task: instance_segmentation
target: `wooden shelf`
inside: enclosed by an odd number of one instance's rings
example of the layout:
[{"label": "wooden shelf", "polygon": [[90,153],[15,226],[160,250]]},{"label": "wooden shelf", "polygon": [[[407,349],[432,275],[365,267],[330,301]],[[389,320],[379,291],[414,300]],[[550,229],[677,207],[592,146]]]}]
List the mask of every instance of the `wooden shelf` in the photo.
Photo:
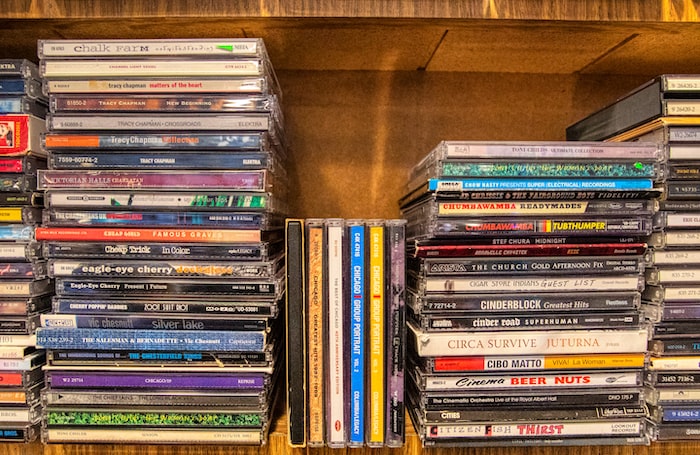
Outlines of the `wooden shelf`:
[{"label": "wooden shelf", "polygon": [[395,0],[378,2],[370,0],[264,0],[239,2],[184,0],[143,2],[139,0],[93,0],[88,4],[71,0],[4,0],[2,16],[15,19],[79,18],[172,17],[290,17],[298,18],[321,17],[382,18],[516,19],[529,20],[620,21],[691,21],[697,19],[697,6],[690,0],[663,0],[655,1],[633,0],[619,0],[612,2],[589,0],[563,0],[549,3],[530,0],[470,0],[459,2],[447,0],[426,1],[420,0]]},{"label": "wooden shelf", "polygon": [[527,0],[440,1],[399,0],[375,1],[271,0],[231,2],[223,1],[177,1],[99,0],[86,3],[73,0],[5,0],[0,15],[3,22],[0,32],[3,56],[36,58],[36,39],[107,38],[230,37],[252,36],[264,38],[275,67],[279,70],[445,71],[553,74],[655,74],[663,72],[694,72],[700,65],[700,54],[690,51],[700,36],[697,5],[690,0],[621,0],[615,1],[573,0],[546,2]]},{"label": "wooden shelf", "polygon": [[[397,200],[403,193],[408,170],[440,140],[564,140],[565,127],[660,73],[700,73],[699,4],[692,0],[562,0],[550,3],[531,0],[378,0],[185,0],[90,0],[4,0],[0,12],[0,58],[26,58],[36,61],[37,39],[131,38],[263,37],[283,90],[287,135],[292,146],[289,173],[294,195],[290,201],[292,215],[300,217],[393,218],[399,215]],[[228,446],[54,445],[0,444],[0,455],[103,455],[109,453],[134,455],[301,454],[345,451],[288,449],[283,415],[277,417],[267,446],[260,449]],[[636,446],[499,448],[438,450],[439,455],[696,455],[700,450],[700,442]],[[410,428],[405,448],[397,450],[351,450],[359,452],[419,454],[420,442]]]}]

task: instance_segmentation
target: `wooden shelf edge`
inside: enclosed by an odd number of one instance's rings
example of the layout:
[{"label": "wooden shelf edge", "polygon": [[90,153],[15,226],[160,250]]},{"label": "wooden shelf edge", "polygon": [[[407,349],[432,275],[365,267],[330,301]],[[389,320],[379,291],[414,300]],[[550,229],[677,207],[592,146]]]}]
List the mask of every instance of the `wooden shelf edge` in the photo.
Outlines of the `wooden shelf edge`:
[{"label": "wooden shelf edge", "polygon": [[304,18],[388,18],[453,19],[501,19],[524,20],[664,22],[698,22],[700,5],[690,0],[624,0],[613,2],[602,0],[561,0],[557,2],[537,2],[530,0],[500,0],[455,2],[447,0],[430,1],[412,0],[375,1],[367,0],[262,0],[254,2],[233,2],[222,0],[204,3],[196,0],[154,0],[146,2],[139,0],[93,0],[88,4],[71,0],[4,0],[0,18],[7,19],[79,19],[191,17]]}]

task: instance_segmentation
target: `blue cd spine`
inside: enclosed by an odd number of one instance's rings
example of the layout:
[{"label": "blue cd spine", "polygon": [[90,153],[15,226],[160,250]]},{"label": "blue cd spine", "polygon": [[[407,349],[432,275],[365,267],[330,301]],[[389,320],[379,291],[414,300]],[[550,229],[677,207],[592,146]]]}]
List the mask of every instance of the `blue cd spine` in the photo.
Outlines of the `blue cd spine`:
[{"label": "blue cd spine", "polygon": [[113,329],[47,328],[37,328],[36,335],[36,346],[51,349],[92,349],[111,350],[134,349],[160,351],[176,349],[186,351],[201,351],[214,352],[245,351],[260,352],[265,349],[266,335],[265,331],[193,331]]},{"label": "blue cd spine", "polygon": [[350,289],[352,305],[350,315],[350,339],[351,343],[350,370],[350,393],[351,401],[348,446],[360,446],[364,445],[365,417],[365,404],[366,400],[365,389],[366,361],[364,332],[365,334],[365,287],[366,263],[365,226],[361,224],[353,224],[349,226],[350,242]]},{"label": "blue cd spine", "polygon": [[628,190],[633,191],[648,190],[653,188],[653,181],[649,179],[506,179],[485,179],[472,178],[468,179],[428,179],[428,190],[432,192],[456,192],[474,190],[585,190],[591,191],[600,190]]}]

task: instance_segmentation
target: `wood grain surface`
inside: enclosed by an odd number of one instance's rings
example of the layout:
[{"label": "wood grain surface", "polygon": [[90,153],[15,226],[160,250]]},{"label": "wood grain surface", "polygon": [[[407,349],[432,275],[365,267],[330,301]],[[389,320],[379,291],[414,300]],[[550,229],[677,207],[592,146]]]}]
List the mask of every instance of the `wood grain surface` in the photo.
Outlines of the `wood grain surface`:
[{"label": "wood grain surface", "polygon": [[436,0],[432,1],[418,0],[250,0],[227,1],[175,0],[164,1],[120,0],[93,0],[89,1],[67,0],[3,0],[0,17],[23,19],[40,18],[98,18],[121,17],[170,17],[174,16],[207,17],[364,17],[407,18],[512,19],[540,20],[605,21],[670,21],[697,20],[698,5],[691,0],[561,0],[555,1],[515,0]]}]

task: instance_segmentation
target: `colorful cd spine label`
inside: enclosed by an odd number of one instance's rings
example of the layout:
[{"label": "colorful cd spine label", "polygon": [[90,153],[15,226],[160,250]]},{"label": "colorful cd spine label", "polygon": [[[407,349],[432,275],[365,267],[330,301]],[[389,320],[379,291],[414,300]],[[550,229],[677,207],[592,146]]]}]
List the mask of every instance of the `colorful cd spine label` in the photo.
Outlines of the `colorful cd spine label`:
[{"label": "colorful cd spine label", "polygon": [[158,95],[142,96],[138,95],[122,96],[92,96],[52,95],[49,100],[51,112],[154,112],[162,113],[167,112],[273,112],[277,107],[273,97],[260,97],[244,96],[234,98],[230,96],[174,96]]},{"label": "colorful cd spine label", "polygon": [[522,161],[518,162],[506,161],[494,161],[476,162],[472,160],[441,160],[417,169],[412,174],[418,176],[423,173],[433,177],[523,177],[527,178],[550,177],[583,178],[655,178],[658,173],[656,163],[630,162],[584,162],[583,160],[568,162],[551,161],[547,162]]},{"label": "colorful cd spine label", "polygon": [[366,395],[365,372],[366,347],[365,340],[366,314],[365,301],[366,251],[365,247],[366,229],[363,224],[351,224],[349,229],[350,243],[350,264],[351,290],[350,294],[352,299],[351,314],[350,318],[351,324],[350,338],[351,342],[350,357],[350,409],[349,446],[360,446],[364,444],[365,425],[365,411]]},{"label": "colorful cd spine label", "polygon": [[179,78],[175,81],[168,79],[143,79],[121,78],[117,75],[115,79],[105,80],[101,79],[79,80],[50,80],[46,81],[45,89],[46,93],[72,93],[76,94],[91,93],[120,93],[124,94],[143,93],[172,93],[176,91],[180,93],[249,93],[254,94],[267,93],[273,90],[266,77],[232,78]]},{"label": "colorful cd spine label", "polygon": [[223,243],[234,242],[260,242],[262,233],[258,230],[224,229],[179,229],[101,228],[41,227],[33,231],[37,240],[62,241],[78,241],[85,242],[92,241],[113,242],[118,241],[141,242]]},{"label": "colorful cd spine label", "polygon": [[266,335],[263,330],[259,332],[247,331],[189,331],[110,329],[40,328],[36,332],[37,346],[50,349],[100,349],[115,350],[126,349],[169,350],[175,348],[186,350],[237,351],[264,351]]},{"label": "colorful cd spine label", "polygon": [[497,439],[518,437],[525,438],[558,437],[571,437],[593,435],[625,436],[629,435],[636,436],[641,434],[644,429],[644,421],[640,419],[609,422],[581,422],[559,421],[544,423],[534,421],[532,422],[512,424],[508,423],[452,425],[433,425],[422,429],[426,434],[420,436],[431,439],[452,438],[460,438],[464,439],[479,438]]},{"label": "colorful cd spine label", "polygon": [[659,146],[655,144],[641,143],[604,143],[594,142],[496,142],[442,141],[429,156],[441,155],[447,158],[529,158],[536,156],[541,159],[550,158],[575,159],[628,159],[633,160],[658,159],[660,155]]},{"label": "colorful cd spine label", "polygon": [[388,253],[386,263],[386,270],[390,274],[385,287],[388,304],[386,306],[386,410],[386,445],[390,447],[401,447],[405,440],[405,403],[404,378],[406,346],[406,280],[405,239],[405,220],[389,220],[386,225]]},{"label": "colorful cd spine label", "polygon": [[634,387],[641,387],[641,373],[637,371],[626,371],[612,370],[598,373],[587,372],[564,374],[543,374],[535,373],[528,375],[513,375],[509,374],[497,375],[460,375],[448,376],[444,375],[426,376],[417,375],[416,380],[421,383],[422,390],[429,391],[442,391],[446,390],[463,391],[475,391],[493,389],[520,389],[561,388],[594,387],[604,388],[629,386]]},{"label": "colorful cd spine label", "polygon": [[261,445],[264,441],[265,433],[259,429],[250,430],[246,429],[168,429],[158,428],[140,429],[125,428],[109,429],[80,427],[79,429],[71,428],[46,428],[42,436],[47,443],[98,443],[121,444],[163,444],[167,443],[196,445],[201,444],[236,444]]},{"label": "colorful cd spine label", "polygon": [[385,443],[385,345],[384,341],[385,321],[385,247],[385,226],[369,224],[369,315],[368,324],[369,350],[369,414],[367,445],[372,446],[378,446]]},{"label": "colorful cd spine label", "polygon": [[585,330],[529,331],[503,332],[485,332],[427,333],[422,331],[413,324],[408,324],[410,336],[414,342],[419,356],[440,356],[449,355],[462,356],[485,355],[566,354],[619,353],[629,353],[644,352],[647,348],[648,333],[646,328],[630,330],[615,329],[607,330]]},{"label": "colorful cd spine label", "polygon": [[266,64],[260,59],[251,58],[247,59],[227,60],[216,59],[206,60],[192,60],[184,64],[182,60],[170,59],[134,60],[84,60],[80,59],[68,60],[42,60],[40,64],[40,71],[43,78],[50,79],[89,77],[113,77],[117,76],[132,77],[177,77],[200,76],[204,77],[215,76],[233,77],[238,76],[264,76]]},{"label": "colorful cd spine label", "polygon": [[166,39],[142,40],[38,40],[38,54],[41,59],[62,58],[87,58],[127,56],[131,57],[176,56],[208,56],[212,58],[223,58],[262,56],[266,55],[262,39],[256,38],[239,38],[235,39]]},{"label": "colorful cd spine label", "polygon": [[434,357],[429,360],[431,372],[442,373],[514,371],[564,370],[613,369],[640,369],[644,367],[645,354],[640,352],[635,354],[601,354],[581,355],[503,356]]},{"label": "colorful cd spine label", "polygon": [[60,130],[69,131],[84,130],[95,131],[108,129],[118,131],[189,131],[193,130],[212,131],[230,130],[235,131],[266,131],[274,129],[274,122],[269,114],[250,113],[246,114],[205,114],[184,116],[172,115],[146,116],[125,114],[121,115],[97,116],[65,114],[53,114],[47,115],[47,123],[52,130]]},{"label": "colorful cd spine label", "polygon": [[342,220],[335,219],[326,221],[327,253],[328,309],[327,314],[327,357],[328,361],[327,378],[327,444],[331,447],[343,447],[346,443],[346,420],[347,402],[345,382],[345,356],[346,348],[345,311],[346,303],[344,295],[345,290],[343,268],[344,238],[343,234],[344,228]]},{"label": "colorful cd spine label", "polygon": [[268,379],[266,374],[247,374],[219,375],[152,373],[118,374],[104,374],[84,372],[58,371],[48,371],[46,380],[52,388],[79,388],[83,389],[113,387],[154,389],[161,388],[166,384],[168,388],[197,389],[205,388],[222,389],[260,389],[267,386]]},{"label": "colorful cd spine label", "polygon": [[195,133],[169,134],[141,134],[137,133],[121,134],[109,134],[105,133],[89,134],[74,134],[50,132],[44,136],[44,148],[52,151],[75,150],[123,150],[127,149],[136,150],[197,150],[201,149],[222,150],[239,150],[264,151],[270,148],[269,139],[267,133],[216,134]]},{"label": "colorful cd spine label", "polygon": [[432,192],[458,192],[474,190],[599,190],[648,190],[653,188],[653,181],[649,179],[569,179],[527,179],[521,180],[509,179],[428,179],[428,190]]},{"label": "colorful cd spine label", "polygon": [[2,125],[11,132],[12,141],[6,139],[0,142],[0,155],[23,155],[31,152],[39,155],[43,154],[40,143],[40,135],[46,131],[45,121],[35,116],[24,114],[15,115],[11,114],[4,114],[0,116],[0,125]]},{"label": "colorful cd spine label", "polygon": [[307,335],[308,359],[308,438],[307,443],[312,446],[320,446],[325,442],[324,423],[325,406],[324,397],[324,351],[328,348],[324,344],[324,308],[324,287],[325,283],[324,248],[324,235],[323,220],[306,220],[308,249],[307,256],[308,271],[307,286],[307,305],[308,331]]},{"label": "colorful cd spine label", "polygon": [[107,190],[152,188],[160,190],[169,189],[223,189],[257,191],[265,190],[266,181],[269,177],[264,170],[252,171],[214,171],[202,172],[172,171],[165,173],[161,171],[97,171],[75,170],[38,170],[38,185],[39,189],[54,189],[58,188],[75,190],[77,188],[106,189]]},{"label": "colorful cd spine label", "polygon": [[184,170],[201,169],[205,170],[228,169],[272,169],[274,160],[270,154],[263,152],[252,152],[248,153],[240,151],[229,153],[218,151],[207,153],[200,151],[189,153],[168,151],[164,153],[143,151],[128,153],[87,153],[57,152],[50,153],[50,168],[55,169],[153,169],[157,170],[178,169]]}]

